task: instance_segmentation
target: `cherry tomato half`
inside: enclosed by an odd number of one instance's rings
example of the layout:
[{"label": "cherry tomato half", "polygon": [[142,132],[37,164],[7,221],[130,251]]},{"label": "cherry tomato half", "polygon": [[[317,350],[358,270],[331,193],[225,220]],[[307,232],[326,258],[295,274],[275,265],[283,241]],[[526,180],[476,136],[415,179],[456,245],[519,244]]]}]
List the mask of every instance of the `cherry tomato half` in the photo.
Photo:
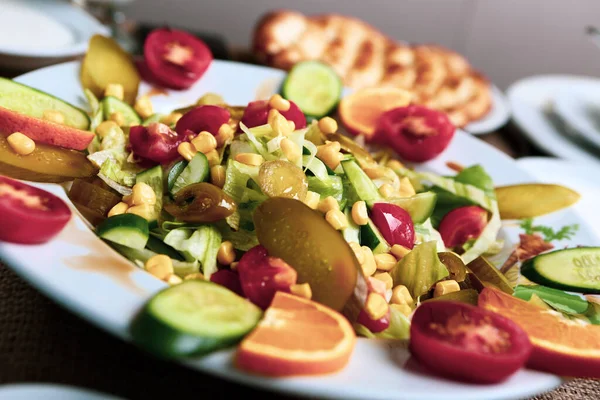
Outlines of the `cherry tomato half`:
[{"label": "cherry tomato half", "polygon": [[450,248],[462,245],[471,239],[479,237],[487,224],[488,212],[483,208],[476,206],[463,206],[455,209],[451,211],[442,218],[439,227],[439,231],[446,246]]},{"label": "cherry tomato half", "polygon": [[179,135],[184,136],[188,130],[196,134],[200,133],[202,131],[207,131],[216,136],[222,124],[226,124],[230,118],[230,114],[228,110],[219,106],[209,105],[205,105],[194,108],[186,113],[177,121],[175,129]]},{"label": "cherry tomato half", "polygon": [[147,37],[144,44],[144,57],[147,68],[157,80],[165,86],[175,89],[183,89],[188,88],[195,82],[201,78],[209,66],[213,59],[212,53],[206,44],[195,36],[183,31],[167,28],[153,30]]},{"label": "cherry tomato half", "polygon": [[134,154],[148,160],[158,163],[167,163],[179,157],[177,150],[178,145],[184,141],[186,135],[179,135],[174,131],[170,129],[167,125],[160,123],[152,123],[147,126],[134,126],[130,128],[129,137],[131,148]]},{"label": "cherry tomato half", "polygon": [[[257,100],[249,103],[246,108],[242,117],[241,122],[249,128],[250,128],[267,124],[268,120],[268,114],[272,107],[270,106],[268,101],[264,100]],[[301,129],[306,127],[306,118],[298,106],[294,102],[290,101],[290,110],[281,112],[281,114],[289,121],[293,121],[295,125],[295,129]]]},{"label": "cherry tomato half", "polygon": [[414,225],[409,213],[407,211],[396,205],[388,203],[375,203],[372,208],[371,217],[374,223],[386,240],[390,245],[399,244],[411,250],[414,246],[415,238]]},{"label": "cherry tomato half", "polygon": [[410,350],[412,355],[428,368],[444,376],[463,381],[486,383],[494,383],[502,381],[522,367],[529,357],[532,350],[532,345],[525,331],[512,321],[498,314],[464,303],[445,301],[423,302],[416,310],[412,319],[410,333]]},{"label": "cherry tomato half", "polygon": [[389,145],[405,160],[415,162],[422,162],[430,160],[439,155],[449,144],[455,133],[455,128],[445,113],[418,105],[412,105],[393,109],[386,112],[379,118],[376,130],[375,136]]},{"label": "cherry tomato half", "polygon": [[0,176],[0,241],[24,244],[38,244],[46,242],[59,233],[69,221],[71,216],[71,211],[65,202],[53,194],[15,180]]},{"label": "cherry tomato half", "polygon": [[283,260],[279,258],[268,256],[267,250],[262,246],[256,246],[244,254],[240,260],[237,268],[244,294],[250,301],[263,309],[268,308],[276,292],[281,291],[290,292],[290,287],[296,283],[297,279],[297,272]]}]

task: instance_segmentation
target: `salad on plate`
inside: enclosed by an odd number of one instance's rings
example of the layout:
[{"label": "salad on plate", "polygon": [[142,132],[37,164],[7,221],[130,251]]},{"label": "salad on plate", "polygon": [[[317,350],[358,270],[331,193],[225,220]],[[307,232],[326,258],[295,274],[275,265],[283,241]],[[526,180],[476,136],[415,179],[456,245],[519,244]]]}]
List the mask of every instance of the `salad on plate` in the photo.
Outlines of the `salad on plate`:
[{"label": "salad on plate", "polygon": [[[290,70],[276,95],[244,104],[229,104],[217,93],[207,93],[191,105],[164,113],[154,113],[152,93],[138,94],[141,78],[158,87],[184,91],[201,79],[213,58],[204,42],[184,32],[165,28],[152,32],[146,40],[143,58],[134,60],[109,38],[94,36],[79,75],[89,108],[87,112],[39,90],[0,78],[0,214],[0,240],[34,245],[52,240],[70,220],[71,208],[61,199],[24,181],[61,183],[76,210],[102,240],[134,264],[165,283],[165,289],[153,296],[130,324],[134,343],[158,356],[169,358],[198,357],[237,345],[235,366],[247,372],[270,376],[314,375],[338,372],[348,363],[359,336],[361,340],[405,340],[413,357],[431,372],[462,381],[499,383],[524,366],[562,375],[600,377],[600,303],[594,295],[600,294],[599,248],[583,247],[555,250],[551,241],[571,236],[578,227],[570,225],[558,231],[535,224],[534,218],[568,207],[579,199],[577,193],[559,185],[525,184],[497,187],[484,167],[461,159],[447,165],[455,173],[444,176],[418,168],[445,151],[456,131],[445,113],[414,104],[411,92],[394,88],[365,88],[342,97],[342,83],[329,66],[312,60],[298,63]],[[502,235],[503,222],[516,220],[524,231],[519,244],[512,247]]]}]

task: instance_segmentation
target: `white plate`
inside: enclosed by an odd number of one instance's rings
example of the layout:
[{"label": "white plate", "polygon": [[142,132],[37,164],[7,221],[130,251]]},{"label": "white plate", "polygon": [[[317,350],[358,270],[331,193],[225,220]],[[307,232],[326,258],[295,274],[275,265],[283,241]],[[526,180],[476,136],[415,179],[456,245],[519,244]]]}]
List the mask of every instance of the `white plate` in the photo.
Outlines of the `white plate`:
[{"label": "white plate", "polygon": [[[87,48],[89,40],[94,34],[110,35],[110,30],[81,8],[66,1],[26,0],[3,0],[0,9],[0,21],[4,21],[2,33],[5,37],[9,37],[7,29],[14,30],[13,35],[19,35],[13,39],[0,41],[0,67],[21,70],[36,68],[70,58],[83,55]],[[32,36],[26,44],[24,40],[27,35]]]},{"label": "white plate", "polygon": [[[79,217],[74,217],[61,234],[49,243],[33,247],[0,242],[0,256],[21,276],[44,293],[70,310],[107,331],[125,340],[130,340],[128,327],[134,315],[153,294],[165,287],[165,284],[128,262],[95,236]],[[222,351],[203,358],[182,362],[187,366],[228,379],[269,389],[309,396],[345,399],[441,399],[472,400],[524,398],[552,389],[562,381],[554,375],[528,370],[521,370],[504,383],[495,385],[471,385],[447,380],[423,373],[410,359],[409,353],[398,343],[360,339],[348,366],[339,374],[312,378],[271,379],[252,376],[236,370],[232,365],[233,351]],[[227,62],[215,61],[200,82],[186,92],[170,92],[169,96],[154,98],[158,107],[167,110],[191,103],[208,91],[221,93],[228,103],[243,104],[255,98],[257,91],[264,93],[274,89],[283,72],[267,68]],[[443,174],[452,173],[445,165],[446,160],[467,164],[480,163],[486,167],[497,185],[532,181],[531,177],[518,168],[512,159],[481,141],[459,131],[448,149],[436,160],[427,164],[423,168]],[[70,102],[83,106],[77,63],[65,63],[21,76],[19,81],[49,92]],[[596,243],[593,234],[571,210],[563,210],[539,219],[542,224],[558,227],[575,222],[581,223],[582,227],[577,234],[570,244],[592,245]],[[519,229],[507,225],[502,233],[508,243],[517,241]],[[60,186],[37,184],[67,200],[67,197]],[[149,86],[143,85],[140,92],[149,91]]]},{"label": "white plate", "polygon": [[510,106],[507,99],[502,91],[494,85],[491,86],[492,94],[492,108],[488,114],[481,119],[477,121],[469,123],[464,129],[467,132],[476,135],[484,134],[492,132],[504,126],[509,120],[511,113]]},{"label": "white plate", "polygon": [[557,116],[553,109],[553,100],[557,94],[574,87],[597,84],[597,79],[565,75],[545,75],[527,78],[519,81],[510,86],[507,92],[508,98],[512,112],[513,119],[526,136],[537,146],[548,153],[568,160],[600,166],[600,153],[588,143],[583,141],[574,131],[566,126],[561,118]]},{"label": "white plate", "polygon": [[594,83],[585,81],[585,84],[577,85],[570,85],[569,88],[555,94],[553,105],[554,105],[554,110],[564,121],[567,124],[586,140],[600,149],[600,79],[596,79]]},{"label": "white plate", "polygon": [[123,400],[116,397],[84,389],[61,385],[39,384],[13,384],[0,387],[0,400],[89,400]]}]

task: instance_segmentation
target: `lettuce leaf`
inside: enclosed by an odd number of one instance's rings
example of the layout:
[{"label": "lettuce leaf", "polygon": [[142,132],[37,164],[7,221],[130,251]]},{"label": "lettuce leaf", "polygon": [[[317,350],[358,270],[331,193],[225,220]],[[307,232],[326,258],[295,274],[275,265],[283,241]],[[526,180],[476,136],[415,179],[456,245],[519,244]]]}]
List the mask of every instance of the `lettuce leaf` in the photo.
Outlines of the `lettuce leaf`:
[{"label": "lettuce leaf", "polygon": [[458,182],[471,185],[483,190],[485,194],[491,198],[495,199],[496,198],[493,180],[487,173],[481,165],[477,164],[464,169],[457,174],[453,179]]},{"label": "lettuce leaf", "polygon": [[[158,254],[148,249],[135,249],[111,242],[108,244],[125,257],[142,269],[148,259]],[[177,276],[184,277],[189,274],[199,272],[199,262],[196,260],[190,262],[171,259],[173,264],[174,272]]]},{"label": "lettuce leaf", "polygon": [[221,234],[213,225],[203,225],[195,230],[183,228],[173,229],[164,237],[164,242],[182,253],[187,262],[197,261],[201,263],[203,275],[209,280],[211,274],[217,270],[217,252],[222,240]]},{"label": "lettuce leaf", "polygon": [[372,333],[368,328],[355,322],[354,327],[357,334],[368,338],[393,339],[397,339],[401,340],[408,339],[410,335],[410,321],[408,317],[392,307],[390,307],[390,324],[388,328],[381,332],[377,333]]}]

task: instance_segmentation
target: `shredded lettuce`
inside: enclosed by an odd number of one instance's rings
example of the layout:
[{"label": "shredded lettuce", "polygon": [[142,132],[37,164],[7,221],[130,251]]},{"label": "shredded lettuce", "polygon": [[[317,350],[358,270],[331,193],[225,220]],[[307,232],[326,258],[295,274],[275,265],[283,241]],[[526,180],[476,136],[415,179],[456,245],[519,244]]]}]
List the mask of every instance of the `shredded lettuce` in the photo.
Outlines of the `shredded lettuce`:
[{"label": "shredded lettuce", "polygon": [[[305,159],[303,156],[303,166],[305,166],[305,173],[308,168],[307,166],[312,163],[312,162],[316,157],[317,152],[318,150],[315,144],[308,140],[304,139],[303,144],[303,149],[305,148],[309,151],[310,155]],[[314,171],[312,172],[316,175]]]},{"label": "shredded lettuce", "polygon": [[[223,189],[224,192],[228,195],[239,205],[243,202],[244,196],[247,192],[249,181],[258,182],[258,174],[259,168],[254,166],[249,166],[238,162],[230,158],[227,165],[225,183]],[[239,229],[241,219],[239,209],[227,218],[226,220],[230,227],[235,230]]]},{"label": "shredded lettuce", "polygon": [[269,125],[264,125],[256,127],[249,129],[244,124],[240,122],[240,126],[241,130],[245,133],[246,137],[253,146],[256,152],[262,156],[266,161],[275,160],[280,157],[274,155],[269,152],[265,144],[256,137],[261,137],[273,131]]},{"label": "shredded lettuce", "polygon": [[464,169],[457,174],[453,179],[458,182],[471,185],[483,190],[486,195],[494,200],[496,198],[493,180],[491,178],[484,169],[481,165],[477,164]]},{"label": "shredded lettuce", "polygon": [[204,225],[195,230],[183,228],[178,228],[170,231],[164,238],[164,242],[180,252],[188,262],[199,261],[202,267],[202,271],[205,277],[209,279],[211,274],[217,270],[217,253],[222,240],[221,234],[214,226]]},{"label": "shredded lettuce", "polygon": [[436,241],[436,248],[438,252],[442,252],[447,251],[440,233],[434,228],[432,224],[431,219],[427,219],[426,221],[420,224],[415,224],[414,226],[416,237],[416,244],[425,242]]},{"label": "shredded lettuce", "polygon": [[329,177],[327,169],[325,165],[322,161],[315,157],[308,155],[304,155],[302,158],[303,165],[305,166],[305,171],[308,170],[312,172],[316,178],[324,182],[327,181],[328,177]]},{"label": "shredded lettuce", "polygon": [[388,328],[381,332],[373,334],[367,327],[357,323],[353,325],[357,334],[371,339],[375,338],[386,339],[395,339],[404,340],[409,338],[410,334],[410,327],[411,323],[408,317],[407,317],[399,311],[392,307],[390,307],[390,324]]},{"label": "shredded lettuce", "polygon": [[307,176],[308,186],[308,190],[318,193],[321,199],[331,196],[335,198],[340,205],[340,208],[343,209],[346,203],[344,196],[344,188],[342,179],[340,176],[332,175],[327,175],[326,179],[322,180],[315,176]]},{"label": "shredded lettuce", "polygon": [[100,103],[96,96],[90,90],[86,88],[84,89],[84,93],[90,107],[91,112],[90,114],[91,118],[90,125],[90,131],[94,132],[98,125],[103,122],[103,111],[101,107],[100,108]]},{"label": "shredded lettuce", "polygon": [[226,223],[217,223],[216,226],[221,233],[223,240],[230,241],[235,249],[242,251],[247,251],[256,246],[259,245],[258,239],[254,231],[249,231],[244,229],[240,229],[237,231],[232,230]]}]

